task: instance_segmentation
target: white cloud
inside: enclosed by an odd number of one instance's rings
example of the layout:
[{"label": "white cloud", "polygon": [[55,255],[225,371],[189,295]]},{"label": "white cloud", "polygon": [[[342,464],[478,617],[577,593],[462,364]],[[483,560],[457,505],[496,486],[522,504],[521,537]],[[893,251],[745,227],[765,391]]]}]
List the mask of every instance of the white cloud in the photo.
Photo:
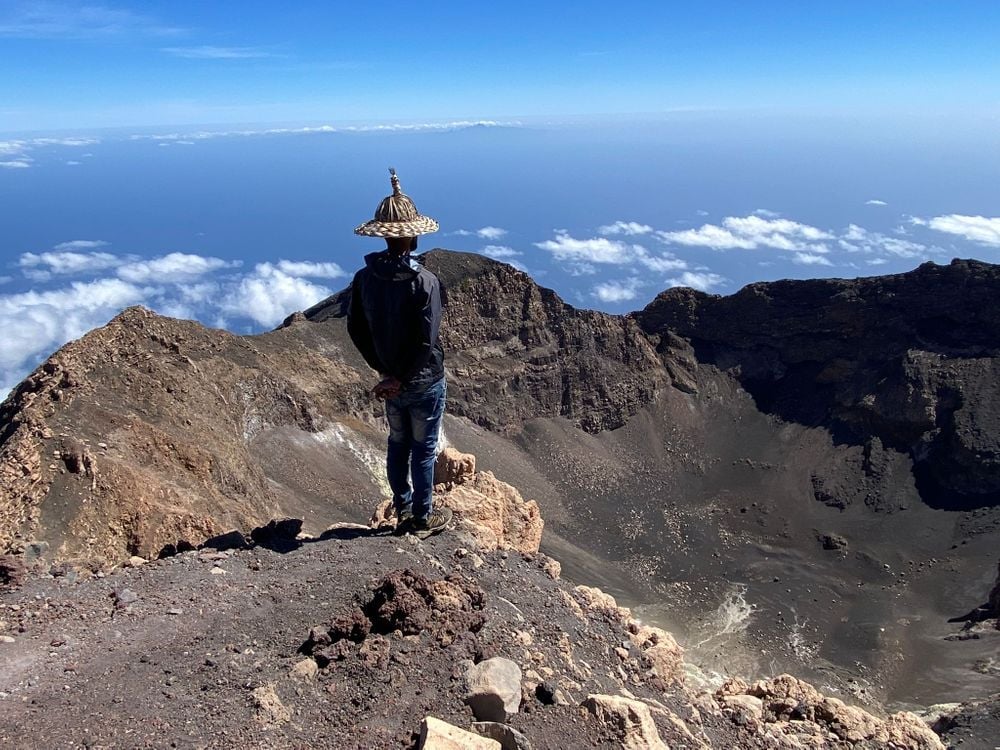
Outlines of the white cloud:
[{"label": "white cloud", "polygon": [[962,237],[967,240],[991,247],[1000,247],[1000,217],[971,216],[955,214],[933,217],[929,220],[914,218],[910,221],[915,224],[928,227],[937,231]]},{"label": "white cloud", "polygon": [[509,233],[506,229],[493,226],[486,226],[476,230],[457,229],[446,234],[456,236],[476,236],[483,239],[494,241],[499,239]]},{"label": "white cloud", "polygon": [[74,147],[99,143],[99,139],[87,137],[70,137],[60,138],[41,137],[32,139],[20,139],[0,141],[0,157],[5,157],[0,163],[0,168],[7,169],[27,169],[33,166],[34,158],[28,153],[38,148],[57,146]]},{"label": "white cloud", "polygon": [[667,284],[671,287],[687,287],[706,292],[725,283],[728,280],[717,274],[709,272],[685,272],[678,277],[669,279]]},{"label": "white cloud", "polygon": [[69,251],[93,249],[106,246],[110,243],[100,240],[74,240],[56,244],[53,249],[57,251]]},{"label": "white cloud", "polygon": [[522,255],[522,253],[508,246],[494,245],[488,245],[482,248],[481,253],[495,259],[502,260],[517,257]]},{"label": "white cloud", "polygon": [[803,252],[796,252],[793,256],[793,262],[802,265],[813,265],[832,266],[833,264],[826,256],[819,254]]},{"label": "white cloud", "polygon": [[611,224],[600,226],[597,231],[602,236],[616,235],[636,236],[652,233],[653,227],[635,222],[628,222],[619,220]]},{"label": "white cloud", "polygon": [[781,214],[777,212],[768,209],[760,208],[753,211],[752,213],[757,216],[768,218],[777,218],[781,216]]},{"label": "white cloud", "polygon": [[170,35],[178,33],[179,29],[165,26],[148,17],[123,9],[96,4],[86,4],[44,1],[34,2],[8,3],[8,7],[0,12],[0,37],[31,39],[89,39],[130,34],[157,35]]},{"label": "white cloud", "polygon": [[[74,275],[89,274],[117,266],[123,261],[117,256],[104,252],[76,252],[72,250],[58,250],[63,247],[72,247],[75,243],[64,243],[57,246],[55,250],[41,253],[23,253],[19,259],[18,264],[26,276],[38,280],[44,280],[53,275]],[[91,245],[81,245],[81,247],[97,247],[101,245],[96,243]],[[82,243],[86,241],[76,241]]]},{"label": "white cloud", "polygon": [[43,356],[72,339],[77,338],[92,328],[102,325],[123,308],[143,301],[149,291],[117,279],[104,279],[88,283],[76,282],[65,288],[43,292],[31,292],[0,296],[0,327],[4,332],[4,346],[0,348],[0,381],[11,384],[23,377],[26,369],[32,366]]},{"label": "white cloud", "polygon": [[258,47],[223,47],[207,45],[191,47],[166,47],[160,51],[173,56],[188,59],[211,60],[227,60],[267,58],[276,57],[273,53]]},{"label": "white cloud", "polygon": [[334,279],[346,276],[345,272],[338,264],[331,262],[317,262],[280,260],[276,267],[282,272],[290,276],[297,277],[326,278]]},{"label": "white cloud", "polygon": [[528,269],[525,265],[516,259],[524,254],[508,246],[494,245],[486,245],[480,252],[488,257],[505,262],[516,269],[527,273]]},{"label": "white cloud", "polygon": [[640,246],[634,246],[637,261],[650,270],[656,272],[665,272],[686,269],[689,265],[684,261],[677,258],[670,253],[665,252],[658,255],[651,254]]},{"label": "white cloud", "polygon": [[[194,142],[220,138],[280,135],[385,132],[437,132],[463,130],[473,128],[518,127],[522,125],[519,121],[469,120],[455,120],[451,121],[340,126],[325,125],[290,128],[247,129],[239,130],[207,130],[153,134],[134,134],[129,136],[130,140],[141,140],[178,142],[185,142],[189,145]],[[451,234],[463,234],[462,230]]]},{"label": "white cloud", "polygon": [[852,253],[860,252],[879,255],[889,255],[909,259],[925,257],[937,252],[937,248],[931,248],[919,243],[871,231],[852,223],[840,238],[838,244],[840,248]]},{"label": "white cloud", "polygon": [[604,302],[612,303],[616,303],[633,300],[638,296],[638,292],[641,286],[641,281],[635,277],[622,281],[611,281],[595,285],[590,295]]},{"label": "white cloud", "polygon": [[140,261],[132,261],[120,266],[117,271],[117,275],[124,280],[136,283],[179,283],[189,281],[216,270],[241,265],[237,262],[229,262],[218,258],[175,252],[161,257]]},{"label": "white cloud", "polygon": [[305,309],[331,295],[331,290],[298,277],[292,276],[280,270],[270,263],[263,263],[256,266],[252,275],[244,277],[220,305],[222,313],[247,317],[264,326],[275,326],[292,312]]},{"label": "white cloud", "polygon": [[66,165],[71,166],[76,166],[81,165],[81,161],[70,160],[65,162]]},{"label": "white cloud", "polygon": [[[305,309],[331,294],[330,290],[296,275],[319,274],[331,278],[340,269],[334,264],[288,261],[258,264],[248,273],[224,272],[240,263],[177,253],[143,261],[104,253],[74,253],[63,251],[29,257],[27,270],[53,269],[60,272],[93,271],[93,256],[106,256],[113,272],[130,278],[111,277],[88,281],[75,281],[61,288],[0,296],[0,330],[4,330],[3,345],[0,349],[0,397],[53,350],[97,326],[104,324],[124,307],[141,303],[167,316],[194,318],[225,328],[229,321],[253,321],[256,326],[272,327],[296,310]],[[80,240],[62,244],[69,247],[99,246],[99,241]]]},{"label": "white cloud", "polygon": [[634,255],[633,246],[620,241],[605,238],[577,239],[572,237],[564,231],[557,231],[554,239],[536,243],[535,246],[549,252],[558,260],[605,264],[623,264],[629,262]]},{"label": "white cloud", "polygon": [[687,268],[687,263],[668,252],[654,254],[641,245],[628,243],[603,237],[584,239],[576,239],[564,230],[555,230],[555,239],[537,243],[536,246],[551,253],[555,259],[569,263],[569,270],[573,276],[595,273],[594,264],[627,265],[641,265],[653,272],[667,272]]},{"label": "white cloud", "polygon": [[715,225],[705,224],[701,228],[674,232],[657,232],[657,236],[665,242],[687,245],[707,247],[720,250],[737,249],[753,249],[758,247],[758,243],[752,239],[739,237],[731,231]]},{"label": "white cloud", "polygon": [[57,146],[76,147],[95,144],[100,142],[100,139],[89,137],[64,137],[60,138],[42,137],[31,139],[28,143],[34,146]]},{"label": "white cloud", "polygon": [[822,252],[817,243],[834,238],[832,234],[812,226],[785,219],[770,219],[752,215],[744,217],[726,217],[721,225],[705,224],[701,228],[671,232],[656,232],[657,236],[665,242],[723,250],[767,247],[781,250]]},{"label": "white cloud", "polygon": [[876,199],[870,199],[865,202],[865,205],[876,206],[887,206],[888,204],[884,201]]},{"label": "white cloud", "polygon": [[507,234],[507,230],[497,227],[491,226],[487,226],[476,230],[476,235],[481,238],[489,240],[498,240]]}]

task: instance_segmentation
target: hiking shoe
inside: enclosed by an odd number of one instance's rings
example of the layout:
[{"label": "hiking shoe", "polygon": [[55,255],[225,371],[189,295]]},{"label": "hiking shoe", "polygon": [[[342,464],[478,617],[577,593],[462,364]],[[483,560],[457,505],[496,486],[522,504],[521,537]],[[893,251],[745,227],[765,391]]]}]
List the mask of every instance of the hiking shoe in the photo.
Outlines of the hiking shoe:
[{"label": "hiking shoe", "polygon": [[412,524],[412,533],[421,539],[425,539],[444,530],[451,520],[453,515],[451,509],[444,507],[433,509],[429,516],[425,519],[413,519]]},{"label": "hiking shoe", "polygon": [[412,512],[409,510],[403,510],[397,517],[396,524],[392,532],[394,536],[403,536],[411,531],[414,521]]}]

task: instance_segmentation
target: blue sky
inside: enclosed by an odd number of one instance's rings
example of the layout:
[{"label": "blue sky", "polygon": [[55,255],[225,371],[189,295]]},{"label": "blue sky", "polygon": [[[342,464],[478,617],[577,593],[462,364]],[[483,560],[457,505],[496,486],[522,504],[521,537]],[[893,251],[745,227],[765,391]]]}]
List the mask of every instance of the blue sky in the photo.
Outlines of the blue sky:
[{"label": "blue sky", "polygon": [[699,109],[777,110],[827,114],[995,118],[1000,114],[1000,2],[977,2],[678,2],[476,3],[442,2],[194,2],[187,0],[136,3],[53,0],[4,0],[0,9],[0,132],[9,131],[201,123],[558,116]]},{"label": "blue sky", "polygon": [[134,304],[242,333],[262,331],[342,287],[377,241],[351,234],[389,190],[386,167],[395,166],[419,208],[442,224],[421,246],[480,252],[521,268],[572,304],[620,313],[640,308],[665,288],[681,285],[726,295],[755,280],[891,274],[960,256],[1000,262],[1000,2],[870,2],[362,3],[165,2],[138,3],[0,0],[0,397],[55,349]]}]

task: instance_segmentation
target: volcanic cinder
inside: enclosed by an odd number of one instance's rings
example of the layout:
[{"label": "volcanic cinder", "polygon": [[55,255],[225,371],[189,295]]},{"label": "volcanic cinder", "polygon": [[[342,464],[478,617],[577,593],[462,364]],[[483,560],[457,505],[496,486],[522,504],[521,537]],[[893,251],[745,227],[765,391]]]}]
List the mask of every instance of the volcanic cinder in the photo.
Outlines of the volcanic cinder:
[{"label": "volcanic cinder", "polygon": [[[449,383],[448,440],[538,503],[547,526],[541,549],[562,562],[565,577],[609,590],[644,618],[675,633],[705,672],[756,674],[786,670],[850,692],[862,701],[906,706],[980,698],[1000,690],[994,662],[1000,631],[969,633],[951,622],[986,602],[995,578],[1000,535],[1000,266],[959,260],[886,277],[754,284],[727,298],[674,288],[630,316],[575,309],[512,267],[475,255],[436,250],[424,257],[448,289],[444,339]],[[313,534],[335,521],[364,522],[384,495],[381,464],[384,428],[380,405],[366,396],[373,377],[349,342],[343,317],[347,293],[341,292],[261,336],[241,337],[134,308],[55,354],[0,406],[0,552],[23,554],[35,565],[113,566],[135,554],[150,558],[234,529],[248,530],[275,517],[294,516]]]}]

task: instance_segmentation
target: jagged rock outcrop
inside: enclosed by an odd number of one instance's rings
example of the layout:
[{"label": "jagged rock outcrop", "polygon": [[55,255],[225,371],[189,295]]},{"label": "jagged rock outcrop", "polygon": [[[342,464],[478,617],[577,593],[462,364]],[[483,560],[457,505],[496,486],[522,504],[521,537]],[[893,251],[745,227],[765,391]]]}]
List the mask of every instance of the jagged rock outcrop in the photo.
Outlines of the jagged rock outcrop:
[{"label": "jagged rock outcrop", "polygon": [[[461,453],[450,447],[439,453],[435,467],[435,502],[451,509],[457,515],[454,524],[485,550],[512,549],[529,554],[538,553],[544,525],[537,502],[524,499],[515,487],[499,480],[490,472],[475,472],[475,456]],[[370,522],[373,527],[395,525],[391,501],[386,500],[378,506]]]},{"label": "jagged rock outcrop", "polygon": [[[652,344],[631,319],[570,307],[551,290],[537,286],[525,273],[475,254],[434,252],[424,257],[428,267],[438,275],[446,289],[447,305],[441,340],[448,354],[450,410],[502,434],[519,431],[524,422],[535,417],[564,417],[591,433],[618,427],[652,400],[657,390],[672,382]],[[307,318],[321,323],[345,315],[346,291],[304,312]]]},{"label": "jagged rock outcrop", "polygon": [[945,750],[940,738],[920,719],[910,712],[898,712],[882,720],[859,708],[847,705],[839,699],[823,696],[812,686],[789,675],[781,675],[772,679],[756,681],[751,686],[741,679],[729,680],[714,694],[726,713],[743,726],[756,727],[760,732],[787,739],[792,747],[866,746],[923,750]]},{"label": "jagged rock outcrop", "polygon": [[678,334],[691,342],[700,360],[734,372],[763,410],[806,425],[822,425],[859,444],[909,454],[915,463],[925,500],[944,507],[973,507],[1000,502],[1000,314],[994,300],[1000,285],[1000,269],[993,264],[957,259],[945,267],[928,262],[910,273],[850,280],[831,279],[750,284],[732,296],[720,297],[686,289],[669,289],[633,317],[651,335]]}]

